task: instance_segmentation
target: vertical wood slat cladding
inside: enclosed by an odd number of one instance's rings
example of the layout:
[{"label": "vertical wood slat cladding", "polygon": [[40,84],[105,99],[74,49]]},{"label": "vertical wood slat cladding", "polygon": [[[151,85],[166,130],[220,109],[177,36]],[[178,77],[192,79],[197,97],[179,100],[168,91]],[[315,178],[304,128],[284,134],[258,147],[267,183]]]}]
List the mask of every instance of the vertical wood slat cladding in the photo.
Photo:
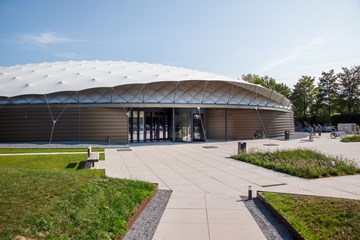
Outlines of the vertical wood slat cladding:
[{"label": "vertical wood slat cladding", "polygon": [[207,127],[207,138],[214,139],[225,139],[225,110],[223,109],[207,109],[206,113]]},{"label": "vertical wood slat cladding", "polygon": [[[228,109],[227,114],[227,138],[232,139],[253,138],[255,131],[264,129],[268,137],[275,137],[284,136],[284,133],[287,129],[294,133],[293,112],[286,112],[270,110],[259,110],[257,111],[253,109]],[[208,130],[207,128],[208,138],[223,139],[225,138],[225,110],[221,109],[208,109],[207,112]]]},{"label": "vertical wood slat cladding", "polygon": [[[110,108],[66,108],[55,124],[52,141],[108,141],[109,136],[112,142],[119,142],[126,143],[128,134],[128,122],[127,117],[122,109]],[[11,141],[50,141],[52,125],[52,120],[48,107],[40,107],[38,108],[18,108],[14,109],[8,108],[4,108],[0,110],[0,142]],[[63,108],[50,107],[54,120],[58,117]]]}]

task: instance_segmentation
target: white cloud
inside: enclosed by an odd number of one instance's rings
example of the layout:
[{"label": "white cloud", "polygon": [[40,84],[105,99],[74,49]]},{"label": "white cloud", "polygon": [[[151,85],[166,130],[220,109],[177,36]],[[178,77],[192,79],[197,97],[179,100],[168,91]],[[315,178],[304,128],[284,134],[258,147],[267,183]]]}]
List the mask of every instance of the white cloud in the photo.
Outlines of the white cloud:
[{"label": "white cloud", "polygon": [[35,34],[27,34],[23,35],[23,40],[26,40],[24,41],[29,42],[43,45],[52,44],[57,44],[70,42],[74,41],[66,37],[61,34],[54,32],[43,32],[45,33]]},{"label": "white cloud", "polygon": [[299,58],[300,57],[307,51],[315,46],[320,44],[323,43],[323,39],[322,36],[319,36],[313,39],[308,43],[295,49],[294,52],[285,57],[282,58],[274,61],[267,66],[267,67],[263,70],[268,71],[274,68],[292,61]]}]

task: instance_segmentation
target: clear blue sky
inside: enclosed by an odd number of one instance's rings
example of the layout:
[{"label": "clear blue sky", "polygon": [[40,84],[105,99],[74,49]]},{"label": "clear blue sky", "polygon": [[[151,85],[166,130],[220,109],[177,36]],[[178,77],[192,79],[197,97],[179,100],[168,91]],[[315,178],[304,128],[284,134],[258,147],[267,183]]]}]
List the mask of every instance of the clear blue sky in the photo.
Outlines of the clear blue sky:
[{"label": "clear blue sky", "polygon": [[319,76],[321,72],[333,69],[340,71],[341,67],[349,67],[360,64],[360,0],[306,0],[302,1],[280,0],[269,1],[215,0],[182,0],[178,1],[160,0],[13,0],[0,0],[0,66],[5,66],[50,61],[87,60],[119,60],[156,63],[190,68],[235,77],[248,73],[267,75],[287,84],[291,87],[302,75]]}]

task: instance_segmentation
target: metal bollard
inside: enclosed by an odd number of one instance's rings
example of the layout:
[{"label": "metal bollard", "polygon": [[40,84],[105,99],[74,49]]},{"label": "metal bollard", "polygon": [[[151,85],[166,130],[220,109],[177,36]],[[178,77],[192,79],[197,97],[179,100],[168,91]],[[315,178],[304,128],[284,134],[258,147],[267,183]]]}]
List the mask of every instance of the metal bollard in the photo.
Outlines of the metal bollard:
[{"label": "metal bollard", "polygon": [[238,154],[243,153],[247,152],[246,151],[246,142],[238,142]]},{"label": "metal bollard", "polygon": [[285,130],[285,140],[289,140],[290,137],[289,136],[290,133],[288,129],[286,132]]},{"label": "metal bollard", "polygon": [[88,148],[88,157],[90,157],[92,151],[92,147],[90,145]]},{"label": "metal bollard", "polygon": [[251,200],[252,198],[252,186],[249,186],[248,189],[248,200]]}]

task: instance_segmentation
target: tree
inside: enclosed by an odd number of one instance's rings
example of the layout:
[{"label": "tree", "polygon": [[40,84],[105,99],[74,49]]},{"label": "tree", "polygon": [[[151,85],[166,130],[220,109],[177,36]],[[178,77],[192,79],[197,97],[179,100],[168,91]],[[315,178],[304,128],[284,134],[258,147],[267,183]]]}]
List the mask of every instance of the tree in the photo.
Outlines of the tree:
[{"label": "tree", "polygon": [[340,86],[339,103],[345,107],[346,107],[348,112],[350,112],[359,107],[360,87],[360,66],[355,66],[349,69],[344,67],[342,68],[343,72],[338,74],[338,75],[340,82]]},{"label": "tree", "polygon": [[290,99],[292,101],[294,113],[296,118],[302,118],[306,119],[308,114],[308,113],[312,113],[314,105],[316,101],[317,90],[315,84],[314,86],[315,79],[314,77],[306,76],[302,76],[294,86],[293,92]]},{"label": "tree", "polygon": [[329,117],[332,113],[332,109],[333,111],[335,109],[338,97],[338,89],[339,85],[337,82],[337,78],[338,78],[336,74],[334,74],[334,70],[330,70],[329,72],[322,72],[322,76],[319,78],[318,89],[317,100],[318,108],[325,108],[327,111]]},{"label": "tree", "polygon": [[274,90],[279,93],[283,95],[287,98],[290,98],[291,94],[291,90],[286,84],[282,83],[277,83],[275,79],[267,76],[262,77],[258,75],[254,74],[245,74],[247,75],[242,75],[242,79],[250,83],[258,84],[266,88],[268,88]]}]

